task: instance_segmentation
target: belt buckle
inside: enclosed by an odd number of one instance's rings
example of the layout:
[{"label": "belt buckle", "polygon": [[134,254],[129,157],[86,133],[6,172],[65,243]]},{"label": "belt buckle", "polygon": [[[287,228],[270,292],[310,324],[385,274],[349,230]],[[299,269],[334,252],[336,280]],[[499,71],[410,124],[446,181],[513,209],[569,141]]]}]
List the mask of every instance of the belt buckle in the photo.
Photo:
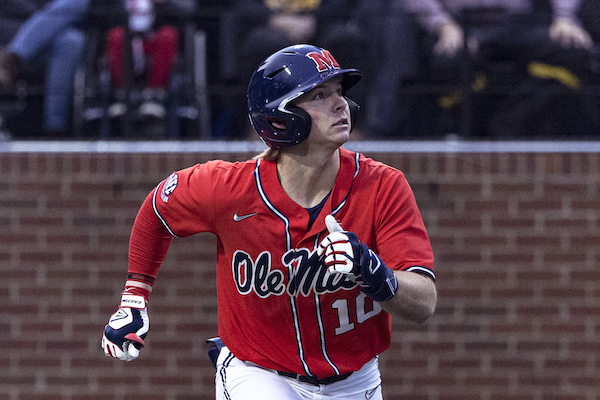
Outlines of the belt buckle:
[{"label": "belt buckle", "polygon": [[276,371],[279,375],[298,380],[298,381],[311,384],[316,386],[329,384],[346,379],[353,373],[351,372],[346,374],[340,375],[335,375],[324,378],[323,379],[319,379],[313,376],[306,376],[295,373],[286,372],[282,371]]}]

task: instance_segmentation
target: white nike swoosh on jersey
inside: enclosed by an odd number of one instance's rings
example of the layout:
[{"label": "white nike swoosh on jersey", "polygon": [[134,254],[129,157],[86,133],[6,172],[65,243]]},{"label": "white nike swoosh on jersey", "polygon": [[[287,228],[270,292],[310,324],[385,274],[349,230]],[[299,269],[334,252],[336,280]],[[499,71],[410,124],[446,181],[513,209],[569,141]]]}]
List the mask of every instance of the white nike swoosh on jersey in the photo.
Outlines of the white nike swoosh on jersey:
[{"label": "white nike swoosh on jersey", "polygon": [[258,214],[257,213],[253,213],[239,216],[237,212],[236,212],[233,217],[234,221],[238,222],[250,217],[251,217]]}]

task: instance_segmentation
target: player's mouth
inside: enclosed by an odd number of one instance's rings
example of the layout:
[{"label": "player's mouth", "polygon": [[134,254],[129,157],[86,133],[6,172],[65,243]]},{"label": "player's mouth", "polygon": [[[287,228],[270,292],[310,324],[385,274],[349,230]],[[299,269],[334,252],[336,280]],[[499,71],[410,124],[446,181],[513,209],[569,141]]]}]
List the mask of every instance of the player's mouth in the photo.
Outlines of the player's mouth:
[{"label": "player's mouth", "polygon": [[337,121],[332,125],[335,126],[347,126],[348,124],[348,119],[346,118],[341,118],[341,119]]}]

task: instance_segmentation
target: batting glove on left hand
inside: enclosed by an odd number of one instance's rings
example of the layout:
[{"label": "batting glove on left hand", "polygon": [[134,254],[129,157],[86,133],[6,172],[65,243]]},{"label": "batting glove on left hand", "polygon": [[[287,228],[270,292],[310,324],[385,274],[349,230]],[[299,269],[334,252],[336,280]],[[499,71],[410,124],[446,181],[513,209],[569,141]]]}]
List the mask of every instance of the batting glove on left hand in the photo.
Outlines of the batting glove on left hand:
[{"label": "batting glove on left hand", "polygon": [[325,220],[329,233],[321,242],[316,250],[319,257],[324,257],[324,262],[331,273],[342,273],[361,285],[361,290],[375,301],[386,301],[391,299],[395,294],[398,288],[398,280],[393,270],[386,266],[379,256],[372,251],[369,247],[359,240],[353,232],[345,232],[333,216],[328,215]]},{"label": "batting glove on left hand", "polygon": [[146,299],[142,296],[123,292],[120,307],[111,317],[108,324],[105,327],[102,339],[102,346],[106,356],[111,356],[126,361],[131,361],[135,359],[139,356],[140,349],[144,346],[144,340],[149,329],[149,320],[146,305]]}]

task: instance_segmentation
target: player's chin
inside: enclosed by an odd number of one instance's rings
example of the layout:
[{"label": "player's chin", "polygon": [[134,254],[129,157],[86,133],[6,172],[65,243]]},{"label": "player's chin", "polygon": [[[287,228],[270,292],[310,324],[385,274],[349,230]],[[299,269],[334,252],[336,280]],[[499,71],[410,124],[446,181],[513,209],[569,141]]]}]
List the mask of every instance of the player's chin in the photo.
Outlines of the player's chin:
[{"label": "player's chin", "polygon": [[345,124],[343,125],[335,125],[332,130],[332,137],[336,139],[334,140],[342,141],[342,143],[344,143],[349,140],[350,136],[350,133],[351,129],[349,124]]},{"label": "player's chin", "polygon": [[331,145],[332,149],[336,149],[343,145],[344,144],[349,141],[350,138],[349,135],[337,135],[336,137],[332,138],[325,144],[323,145],[329,147]]},{"label": "player's chin", "polygon": [[313,135],[313,132],[309,138],[311,142],[311,147],[318,148],[322,150],[326,148],[328,149],[330,148],[335,149],[339,147],[345,143],[349,141],[350,137],[349,129],[342,129],[336,128],[320,134]]}]

